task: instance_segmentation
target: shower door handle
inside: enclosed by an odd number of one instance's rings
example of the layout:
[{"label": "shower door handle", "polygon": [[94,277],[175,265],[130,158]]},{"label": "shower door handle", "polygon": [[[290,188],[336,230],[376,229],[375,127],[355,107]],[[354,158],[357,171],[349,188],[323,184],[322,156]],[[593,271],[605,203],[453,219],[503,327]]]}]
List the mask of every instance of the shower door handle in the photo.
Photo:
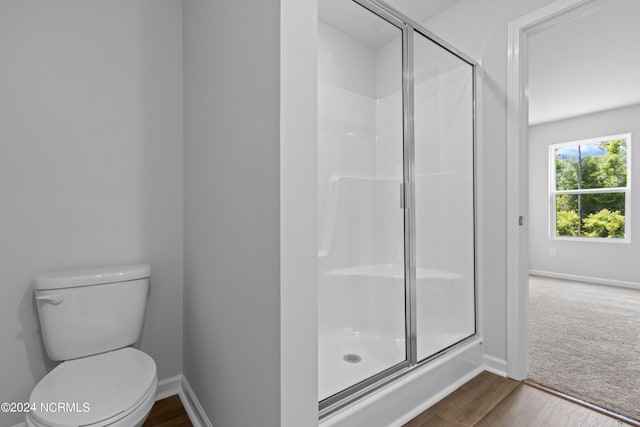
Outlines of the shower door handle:
[{"label": "shower door handle", "polygon": [[404,199],[405,201],[404,192],[404,183],[400,183],[400,208],[403,209],[405,208],[405,204]]}]

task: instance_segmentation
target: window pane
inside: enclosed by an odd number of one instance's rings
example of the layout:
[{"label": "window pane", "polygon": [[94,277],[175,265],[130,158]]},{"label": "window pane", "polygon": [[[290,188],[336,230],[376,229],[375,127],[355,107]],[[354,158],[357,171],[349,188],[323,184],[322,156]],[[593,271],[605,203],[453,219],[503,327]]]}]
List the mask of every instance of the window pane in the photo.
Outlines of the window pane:
[{"label": "window pane", "polygon": [[598,237],[625,238],[625,193],[600,193],[596,194],[568,195],[556,195],[556,235],[567,237]]},{"label": "window pane", "polygon": [[611,140],[590,144],[584,144],[580,146],[582,163],[581,164],[582,188],[586,189],[593,188],[606,188],[625,187],[627,179],[627,145],[625,140]]},{"label": "window pane", "polygon": [[572,146],[568,147],[555,148],[556,188],[558,190],[571,190],[578,189],[578,146]]},{"label": "window pane", "polygon": [[579,225],[578,202],[578,195],[556,195],[556,236],[570,237],[575,236],[579,236],[580,229]]},{"label": "window pane", "polygon": [[618,139],[593,143],[559,147],[555,149],[556,185],[556,190],[565,190],[599,188],[608,188],[625,187],[627,183],[627,141],[623,139]]}]

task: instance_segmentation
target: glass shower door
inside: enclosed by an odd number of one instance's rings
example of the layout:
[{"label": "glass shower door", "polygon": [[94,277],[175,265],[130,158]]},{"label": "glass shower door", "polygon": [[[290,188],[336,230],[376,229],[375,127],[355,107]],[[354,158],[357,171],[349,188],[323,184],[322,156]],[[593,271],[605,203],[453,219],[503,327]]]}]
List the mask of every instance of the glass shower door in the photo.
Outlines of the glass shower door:
[{"label": "glass shower door", "polygon": [[396,25],[358,4],[347,0],[319,0],[318,103],[318,201],[319,347],[319,398],[326,405],[337,399],[344,390],[362,388],[386,372],[406,366],[405,315],[404,210],[400,202],[403,177],[403,75],[402,30]]},{"label": "glass shower door", "polygon": [[470,336],[475,334],[474,181],[473,66],[414,30],[413,57],[414,71],[415,211],[416,309],[417,361],[422,360],[440,352]]}]

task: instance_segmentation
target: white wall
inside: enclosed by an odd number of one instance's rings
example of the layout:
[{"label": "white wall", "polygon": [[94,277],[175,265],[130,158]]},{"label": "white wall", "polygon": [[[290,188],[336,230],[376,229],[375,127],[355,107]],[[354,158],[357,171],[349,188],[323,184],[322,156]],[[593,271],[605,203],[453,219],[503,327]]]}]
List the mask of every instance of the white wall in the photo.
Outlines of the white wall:
[{"label": "white wall", "polygon": [[[530,269],[547,272],[640,283],[640,277],[637,266],[637,260],[640,249],[640,224],[636,224],[637,213],[640,212],[640,197],[637,197],[640,190],[640,158],[635,148],[640,138],[640,104],[632,107],[617,109],[538,125],[530,128],[529,142],[530,206],[530,235],[529,239]],[[631,155],[631,184],[632,190],[630,211],[627,218],[631,226],[631,243],[585,242],[554,240],[549,239],[549,182],[548,175],[549,155],[548,146],[553,144],[616,134],[630,132],[632,136]],[[558,253],[555,257],[550,256],[550,248],[555,248]]]},{"label": "white wall", "polygon": [[280,427],[293,427],[314,426],[318,424],[318,314],[317,247],[317,114],[317,58],[318,54],[317,1],[280,0],[280,232],[281,274],[280,293],[280,370],[281,412]]},{"label": "white wall", "polygon": [[185,215],[184,373],[214,426],[280,426],[280,174],[279,122],[280,72],[280,1],[274,0],[260,2],[191,0],[184,3]]},{"label": "white wall", "polygon": [[[53,367],[44,351],[30,285],[34,274],[59,269],[146,262],[152,265],[151,292],[141,347],[156,360],[160,379],[182,372],[182,148],[181,3],[170,0],[104,0],[100,1],[64,0],[45,2],[30,0],[7,0],[0,3],[0,192],[3,201],[0,211],[0,358],[0,401],[27,401],[34,385]],[[10,425],[24,419],[20,414],[0,414],[0,425]]]},{"label": "white wall", "polygon": [[552,2],[551,0],[463,0],[426,23],[427,28],[481,63],[480,76],[480,92],[482,97],[478,105],[481,120],[478,124],[478,192],[479,206],[478,219],[479,277],[482,287],[484,305],[481,309],[486,354],[501,360],[506,360],[506,200],[506,151],[507,147],[506,130],[507,46],[507,26],[509,22]]}]

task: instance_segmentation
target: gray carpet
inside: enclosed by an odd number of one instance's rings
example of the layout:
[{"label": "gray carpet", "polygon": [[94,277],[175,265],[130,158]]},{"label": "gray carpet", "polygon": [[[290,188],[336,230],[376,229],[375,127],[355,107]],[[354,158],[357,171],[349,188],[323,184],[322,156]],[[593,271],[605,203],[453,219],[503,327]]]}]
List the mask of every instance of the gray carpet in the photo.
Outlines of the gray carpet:
[{"label": "gray carpet", "polygon": [[640,420],[640,290],[627,289],[531,276],[529,286],[530,291],[529,306],[529,377],[548,387],[636,420]]}]

